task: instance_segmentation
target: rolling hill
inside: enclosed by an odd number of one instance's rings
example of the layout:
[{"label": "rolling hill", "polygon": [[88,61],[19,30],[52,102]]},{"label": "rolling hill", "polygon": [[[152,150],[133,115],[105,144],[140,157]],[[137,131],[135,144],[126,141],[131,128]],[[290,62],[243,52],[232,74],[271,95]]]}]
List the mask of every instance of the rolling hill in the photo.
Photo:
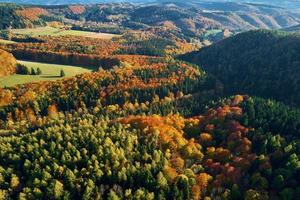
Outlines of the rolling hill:
[{"label": "rolling hill", "polygon": [[[189,1],[185,2],[171,1],[161,1],[153,3],[136,4],[122,3],[94,4],[67,6],[68,5],[52,6],[18,6],[11,4],[0,4],[1,14],[5,20],[0,22],[1,29],[10,27],[17,28],[43,26],[50,21],[58,21],[73,25],[84,24],[85,27],[93,28],[98,33],[100,24],[106,28],[105,32],[114,30],[141,29],[145,29],[154,26],[161,26],[166,23],[170,24],[180,33],[188,36],[199,37],[204,29],[229,29],[235,31],[247,30],[260,28],[271,29],[276,29],[294,26],[300,23],[300,15],[285,8],[271,6],[267,5],[229,2],[199,2]],[[99,31],[104,31],[102,27]],[[96,24],[99,27],[95,28]]]},{"label": "rolling hill", "polygon": [[16,60],[13,56],[13,55],[5,51],[0,49],[0,77],[6,76],[12,74],[16,72],[16,64],[17,64]]},{"label": "rolling hill", "polygon": [[201,66],[208,72],[214,75],[225,85],[225,89],[227,93],[245,93],[269,98],[273,98],[294,105],[300,105],[299,99],[300,95],[299,89],[300,83],[300,67],[299,69],[300,59],[299,55],[300,49],[300,35],[296,34],[289,34],[285,32],[277,31],[258,30],[239,34],[233,37],[227,39],[195,52],[182,56],[183,59],[197,64]]},{"label": "rolling hill", "polygon": [[[0,2],[9,2],[23,4],[47,5],[76,4],[88,4],[103,3],[120,2],[141,3],[147,3],[166,2],[173,2],[178,3],[184,1],[176,0],[63,0],[65,1],[59,0],[49,0],[45,1],[41,0],[0,0]],[[268,4],[276,6],[287,7],[295,8],[300,5],[300,1],[296,0],[275,0],[271,1],[267,0],[220,0],[214,0],[213,2],[218,2],[222,3],[226,2],[245,3],[249,3],[264,4],[268,5]],[[211,2],[210,0],[187,0],[183,2],[188,5],[194,5],[192,6],[198,5],[199,2]]]},{"label": "rolling hill", "polygon": [[14,4],[0,3],[0,15],[1,19],[0,26],[0,30],[4,29],[13,28],[22,28],[38,26],[44,26],[47,24],[46,23],[41,17],[49,14],[45,9],[37,7],[26,7]]},{"label": "rolling hill", "polygon": [[[10,4],[3,4],[4,13],[1,17],[5,30],[1,32],[1,48],[13,53],[16,58],[21,58],[27,61],[19,61],[18,70],[27,72],[13,77],[0,90],[0,199],[65,199],[152,200],[183,199],[262,200],[272,199],[295,200],[300,196],[300,118],[299,99],[300,73],[299,69],[300,35],[279,31],[259,30],[246,32],[230,37],[231,30],[241,31],[258,28],[280,28],[300,23],[298,17],[284,8],[246,3],[214,3],[189,0],[186,4],[178,0],[173,3],[162,1],[150,4],[134,5],[130,3],[77,5],[26,6]],[[207,38],[228,36],[229,38],[202,48],[201,31]],[[0,51],[0,61],[6,62],[14,60],[10,54]],[[102,31],[118,31],[120,35],[103,39]],[[81,30],[98,32],[99,36],[89,37]],[[75,66],[92,67],[92,71],[77,68],[77,75]],[[54,65],[53,63],[75,64],[71,66]],[[10,29],[20,24],[26,29]],[[47,63],[27,62],[29,60],[42,61]],[[180,58],[190,62],[179,61],[176,55]],[[23,83],[16,85],[19,79]]]},{"label": "rolling hill", "polygon": [[[194,7],[184,6],[182,2],[177,2],[173,3],[167,2],[160,2],[154,4],[136,5],[134,6],[126,4],[116,5],[106,5],[101,8],[93,6],[87,6],[84,13],[82,13],[75,15],[65,15],[67,18],[78,19],[78,16],[85,18],[88,21],[107,22],[121,24],[122,26],[132,28],[131,24],[137,24],[147,26],[151,26],[160,24],[166,21],[172,22],[178,29],[189,30],[194,33],[193,29],[210,28],[227,28],[231,30],[246,30],[258,28],[279,28],[291,26],[300,23],[300,17],[286,9],[283,8],[257,4],[227,3],[215,3],[199,2]],[[187,2],[185,5],[189,5]]]}]

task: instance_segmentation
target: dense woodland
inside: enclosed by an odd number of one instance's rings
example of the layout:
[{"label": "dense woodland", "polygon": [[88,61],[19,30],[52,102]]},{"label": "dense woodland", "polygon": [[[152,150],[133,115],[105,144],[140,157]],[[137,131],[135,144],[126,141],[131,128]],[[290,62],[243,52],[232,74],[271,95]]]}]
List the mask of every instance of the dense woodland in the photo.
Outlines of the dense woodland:
[{"label": "dense woodland", "polygon": [[[36,128],[27,128],[22,134],[13,129],[1,138],[1,194],[7,197],[20,198],[40,198],[50,196],[56,199],[64,198],[101,199],[190,199],[215,198],[219,197],[225,199],[251,199],[255,198],[262,199],[273,198],[296,199],[299,194],[299,159],[298,138],[300,123],[300,111],[289,108],[279,103],[243,96],[237,96],[210,103],[198,110],[194,117],[185,117],[181,114],[169,113],[157,115],[153,114],[145,116],[152,108],[135,103],[131,107],[120,109],[115,105],[96,107],[89,109],[83,107],[75,112],[59,112],[52,105],[49,109],[49,116],[25,123],[32,127],[33,123]],[[163,111],[172,104],[150,103]],[[11,129],[18,126],[11,120],[9,124]],[[268,120],[276,117],[276,123]],[[126,117],[116,118],[124,115],[127,111]],[[286,114],[278,118],[281,112]],[[129,112],[136,116],[128,116]],[[189,108],[195,104],[188,104]]]},{"label": "dense woodland", "polygon": [[137,55],[154,57],[165,57],[190,52],[197,49],[200,45],[198,44],[192,44],[184,40],[181,40],[172,34],[157,36],[151,31],[144,32],[141,31],[137,32],[129,32],[119,37],[117,36],[111,40],[85,37],[84,40],[79,36],[48,36],[32,37],[16,35],[12,34],[11,39],[17,43],[10,44],[0,44],[0,48],[4,49],[12,53],[17,59],[41,62],[61,64],[89,67],[97,70],[100,66],[105,69],[108,69],[120,65],[120,61],[127,56],[129,61],[133,55]]},{"label": "dense woodland", "polygon": [[298,178],[300,169],[299,150],[300,110],[269,100],[238,95],[228,98],[217,99],[222,93],[222,84],[193,65],[174,60],[166,61],[148,58],[129,63],[124,60],[120,67],[89,74],[85,74],[59,81],[28,84],[0,90],[1,97],[0,178],[0,193],[5,198],[34,199],[51,197],[55,199],[201,199],[213,199],[217,198],[228,199],[265,199],[270,198],[297,199],[300,191]]},{"label": "dense woodland", "polygon": [[184,60],[192,62],[202,66],[204,70],[216,76],[224,85],[227,94],[244,93],[269,98],[273,98],[290,104],[300,106],[300,96],[299,90],[300,82],[300,67],[299,69],[300,59],[299,55],[300,49],[300,35],[296,33],[290,33],[279,31],[258,30],[239,34],[235,37],[229,38],[213,45],[202,49],[198,52],[193,52],[189,54],[182,56]]},{"label": "dense woodland", "polygon": [[7,4],[0,4],[0,16],[1,18],[0,29],[5,29],[10,27],[11,26],[17,28],[21,28],[25,26],[25,24],[21,17],[20,18],[17,14],[16,16],[15,10],[19,7],[15,5],[11,5],[7,6]]},{"label": "dense woodland", "polygon": [[[15,59],[81,66],[93,69],[93,73],[86,73],[64,78],[65,72],[60,70],[60,80],[29,83],[0,89],[0,200],[13,199],[107,199],[111,200],[124,199],[141,200],[160,199],[178,199],[263,200],[272,199],[297,200],[300,195],[300,157],[299,61],[299,35],[264,30],[242,33],[206,47],[210,42],[197,40],[205,33],[205,38],[215,37],[214,32],[219,33],[217,41],[232,34],[226,29],[236,23],[251,29],[248,21],[235,21],[238,15],[230,12],[204,13],[197,9],[169,6],[138,6],[130,4],[101,4],[92,6],[72,5],[34,7],[1,4],[0,10],[5,20],[0,22],[0,26],[5,29],[0,32],[0,38],[14,41],[0,43],[0,77],[14,73],[30,75],[41,75],[41,69],[30,69],[25,65],[17,63]],[[104,39],[81,36],[28,36],[12,34],[11,28],[43,26],[47,24],[64,29],[113,32],[121,34],[111,39]],[[239,9],[252,10],[260,10],[254,4],[244,8],[241,3]],[[274,8],[264,7],[275,19]],[[288,22],[297,21],[296,16]]]}]

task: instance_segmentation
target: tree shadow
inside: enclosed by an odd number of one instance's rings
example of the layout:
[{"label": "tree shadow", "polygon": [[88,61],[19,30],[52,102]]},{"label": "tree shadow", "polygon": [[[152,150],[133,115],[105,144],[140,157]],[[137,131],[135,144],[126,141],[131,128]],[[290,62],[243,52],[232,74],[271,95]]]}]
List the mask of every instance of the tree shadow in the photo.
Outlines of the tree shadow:
[{"label": "tree shadow", "polygon": [[53,75],[52,76],[50,75],[44,76],[46,75],[42,76],[39,77],[43,78],[61,78],[61,76]]}]

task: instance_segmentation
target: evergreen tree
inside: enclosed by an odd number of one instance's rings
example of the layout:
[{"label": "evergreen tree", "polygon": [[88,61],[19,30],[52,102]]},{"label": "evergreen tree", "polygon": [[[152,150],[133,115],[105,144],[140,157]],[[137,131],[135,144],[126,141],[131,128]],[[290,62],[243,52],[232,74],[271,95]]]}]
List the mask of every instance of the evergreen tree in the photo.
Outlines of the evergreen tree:
[{"label": "evergreen tree", "polygon": [[43,74],[42,73],[41,69],[39,68],[37,68],[36,74],[39,75]]},{"label": "evergreen tree", "polygon": [[62,71],[61,69],[60,73],[60,77],[65,77],[66,75],[63,69]]},{"label": "evergreen tree", "polygon": [[34,68],[31,68],[31,70],[30,74],[32,75],[36,75],[37,74]]},{"label": "evergreen tree", "polygon": [[16,68],[16,72],[17,74],[28,75],[30,74],[30,72],[27,66],[26,66],[22,64],[18,63]]}]

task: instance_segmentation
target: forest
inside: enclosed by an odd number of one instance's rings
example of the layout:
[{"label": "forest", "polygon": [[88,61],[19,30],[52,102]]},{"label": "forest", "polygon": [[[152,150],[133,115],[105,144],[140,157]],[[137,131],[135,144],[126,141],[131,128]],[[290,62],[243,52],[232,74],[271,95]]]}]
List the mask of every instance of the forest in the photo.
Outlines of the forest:
[{"label": "forest", "polygon": [[243,33],[219,42],[195,52],[189,53],[180,57],[185,60],[203,66],[204,70],[214,75],[223,83],[227,94],[233,94],[238,93],[247,94],[269,98],[273,98],[294,106],[300,106],[300,96],[299,90],[300,82],[300,73],[299,69],[300,59],[298,53],[300,50],[300,37],[299,33],[289,33],[282,31],[256,30]]},{"label": "forest", "polygon": [[[241,200],[269,200],[298,200],[300,195],[300,117],[299,88],[300,84],[299,57],[300,38],[298,33],[289,33],[282,30],[247,30],[257,28],[283,28],[300,22],[297,16],[280,8],[263,5],[232,3],[231,11],[227,11],[222,3],[190,7],[177,1],[173,4],[165,3],[139,5],[127,3],[107,3],[91,5],[47,5],[39,6],[0,4],[0,36],[0,82],[13,76],[15,84],[0,86],[0,200],[54,199],[115,200],[121,199],[142,200]],[[33,80],[20,85],[17,78],[29,77]],[[216,12],[210,11],[220,7],[225,10]],[[283,15],[279,20],[278,13]]]},{"label": "forest", "polygon": [[53,82],[42,82],[1,89],[0,116],[1,120],[0,155],[0,191],[4,199],[38,199],[50,197],[57,199],[218,199],[266,199],[271,198],[296,199],[300,191],[298,179],[300,166],[299,153],[300,110],[274,101],[254,97],[238,95],[221,99],[223,88],[220,82],[194,65],[174,60],[148,58],[129,63],[124,59],[119,67],[82,75]]}]

